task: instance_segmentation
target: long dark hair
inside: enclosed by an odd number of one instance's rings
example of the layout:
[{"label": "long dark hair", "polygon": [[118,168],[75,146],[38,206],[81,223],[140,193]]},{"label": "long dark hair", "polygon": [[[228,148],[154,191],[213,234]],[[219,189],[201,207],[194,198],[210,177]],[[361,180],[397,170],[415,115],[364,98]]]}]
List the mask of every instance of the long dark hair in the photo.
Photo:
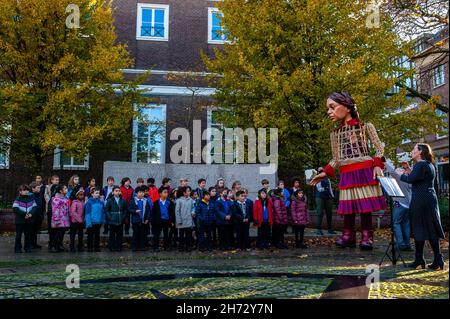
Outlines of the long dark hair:
[{"label": "long dark hair", "polygon": [[[263,188],[258,191],[258,198],[263,204],[264,206],[267,202],[268,198],[267,190],[264,188]],[[261,195],[264,192],[266,194],[266,198],[263,199]]]},{"label": "long dark hair", "polygon": [[328,98],[336,102],[337,103],[342,105],[346,107],[350,110],[350,114],[352,118],[359,119],[359,114],[357,110],[356,103],[352,96],[348,92],[344,91],[340,92],[334,92],[329,95]]},{"label": "long dark hair", "polygon": [[430,145],[425,143],[417,143],[417,146],[420,151],[421,151],[421,155],[422,159],[427,161],[431,163],[435,163],[435,157],[433,153]]}]

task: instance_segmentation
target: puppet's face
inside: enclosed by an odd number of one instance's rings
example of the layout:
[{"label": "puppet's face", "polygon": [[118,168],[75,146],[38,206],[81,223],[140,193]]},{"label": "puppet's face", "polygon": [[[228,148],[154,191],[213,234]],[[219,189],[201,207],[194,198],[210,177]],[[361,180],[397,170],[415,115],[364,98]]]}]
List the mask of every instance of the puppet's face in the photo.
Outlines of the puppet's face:
[{"label": "puppet's face", "polygon": [[350,112],[350,110],[346,107],[345,106],[338,103],[331,99],[327,99],[327,113],[333,122],[340,121],[341,121],[346,118],[346,117]]}]

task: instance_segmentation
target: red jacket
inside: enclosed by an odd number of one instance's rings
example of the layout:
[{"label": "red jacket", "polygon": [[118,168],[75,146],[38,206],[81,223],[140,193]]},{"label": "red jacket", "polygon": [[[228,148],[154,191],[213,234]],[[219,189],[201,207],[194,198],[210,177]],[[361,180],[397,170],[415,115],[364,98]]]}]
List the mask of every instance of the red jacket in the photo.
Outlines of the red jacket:
[{"label": "red jacket", "polygon": [[155,186],[151,186],[153,187],[149,187],[148,194],[151,199],[152,203],[159,199],[160,197],[159,198],[158,188]]},{"label": "red jacket", "polygon": [[[261,200],[259,198],[255,200],[253,207],[253,219],[254,225],[259,228],[262,224],[263,220],[263,208]],[[268,221],[269,225],[273,225],[273,205],[272,201],[269,197],[267,200],[268,216]]]},{"label": "red jacket", "polygon": [[122,197],[126,202],[128,206],[133,198],[134,189],[131,186],[127,189],[126,187],[122,186],[120,187],[121,191],[121,195]]}]

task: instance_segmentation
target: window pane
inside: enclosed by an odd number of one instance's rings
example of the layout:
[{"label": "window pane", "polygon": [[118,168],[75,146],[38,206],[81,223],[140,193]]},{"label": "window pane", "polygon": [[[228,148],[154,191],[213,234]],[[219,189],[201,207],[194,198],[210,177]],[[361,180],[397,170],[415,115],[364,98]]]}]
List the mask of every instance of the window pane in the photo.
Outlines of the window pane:
[{"label": "window pane", "polygon": [[0,166],[6,166],[6,154],[0,151]]},{"label": "window pane", "polygon": [[73,160],[73,165],[82,166],[84,166],[85,162],[84,158],[78,159],[74,157]]},{"label": "window pane", "polygon": [[152,20],[152,9],[142,9],[142,21],[143,25],[145,23],[151,24]]},{"label": "window pane", "polygon": [[160,107],[149,107],[141,109],[142,121],[138,123],[137,136],[137,161],[147,163],[161,163],[162,159],[162,152],[164,152],[165,124],[163,109]]},{"label": "window pane", "polygon": [[155,24],[157,23],[164,24],[164,16],[165,10],[161,9],[156,9],[155,12]]},{"label": "window pane", "polygon": [[68,166],[72,165],[71,159],[72,158],[68,156],[63,152],[61,152],[60,155],[60,159],[61,159],[60,161],[61,165]]}]

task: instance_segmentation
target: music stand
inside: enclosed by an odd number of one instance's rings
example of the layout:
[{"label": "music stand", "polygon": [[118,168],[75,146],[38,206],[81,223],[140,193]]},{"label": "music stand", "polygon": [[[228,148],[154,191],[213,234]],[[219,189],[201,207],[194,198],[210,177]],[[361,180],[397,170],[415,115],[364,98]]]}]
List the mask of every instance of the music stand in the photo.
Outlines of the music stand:
[{"label": "music stand", "polygon": [[394,233],[393,216],[393,197],[397,197],[404,198],[405,196],[401,190],[397,182],[394,178],[388,177],[384,177],[379,176],[378,179],[384,191],[388,197],[389,201],[391,225],[390,224],[391,230],[391,239],[387,248],[379,264],[381,266],[386,256],[389,258],[394,266],[396,265],[398,260],[402,260],[404,267],[406,267],[405,261],[401,255],[399,250],[396,249],[396,242]]}]

